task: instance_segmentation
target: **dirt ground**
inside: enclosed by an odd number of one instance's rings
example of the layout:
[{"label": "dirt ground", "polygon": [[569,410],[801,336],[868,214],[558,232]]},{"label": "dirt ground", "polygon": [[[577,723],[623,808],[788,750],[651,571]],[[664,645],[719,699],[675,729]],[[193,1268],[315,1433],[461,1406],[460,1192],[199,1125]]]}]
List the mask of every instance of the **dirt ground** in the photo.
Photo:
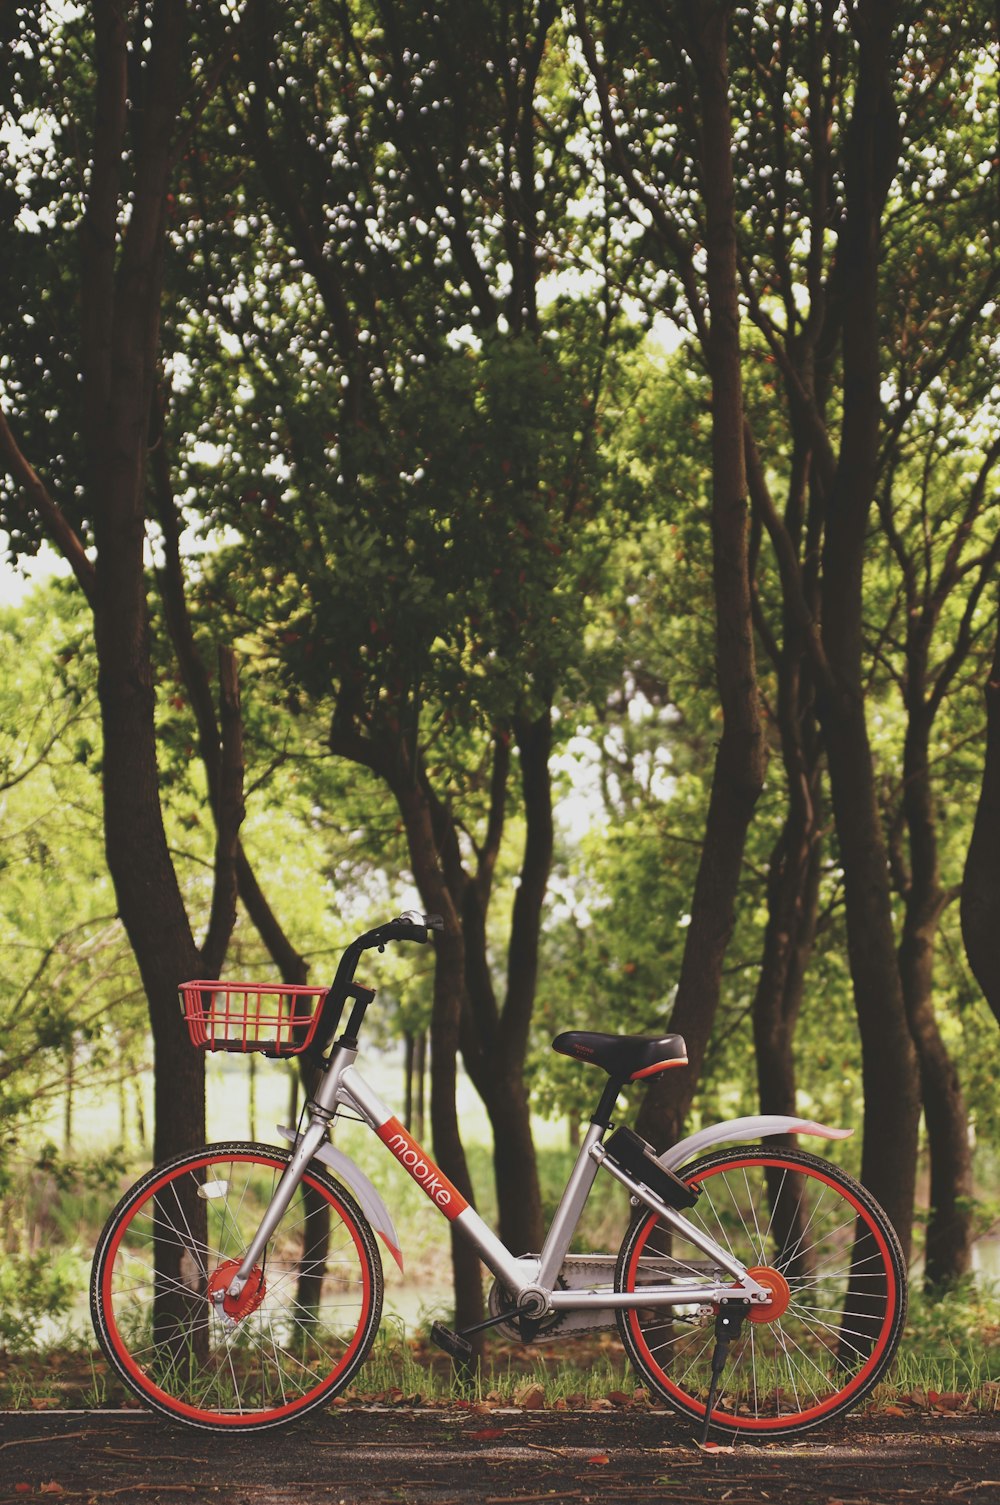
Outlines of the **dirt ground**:
[{"label": "dirt ground", "polygon": [[861,1417],[823,1428],[800,1441],[702,1451],[683,1421],[661,1411],[575,1413],[350,1407],[333,1411],[280,1432],[240,1438],[197,1433],[137,1412],[6,1413],[0,1416],[0,1502],[43,1498],[136,1505],[174,1505],[187,1499],[219,1505],[472,1505],[538,1505],[549,1501],[596,1502],[653,1501],[753,1505],[881,1505],[905,1501],[966,1505],[1000,1505],[1000,1422],[996,1416]]}]

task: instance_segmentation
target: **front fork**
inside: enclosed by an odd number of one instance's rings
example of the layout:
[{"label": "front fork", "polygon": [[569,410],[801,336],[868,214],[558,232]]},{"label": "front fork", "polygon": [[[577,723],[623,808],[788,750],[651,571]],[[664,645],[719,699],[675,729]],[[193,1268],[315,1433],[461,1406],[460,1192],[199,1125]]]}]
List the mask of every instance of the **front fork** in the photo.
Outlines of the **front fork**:
[{"label": "front fork", "polygon": [[229,1326],[234,1320],[226,1315],[223,1304],[228,1299],[234,1303],[242,1293],[253,1270],[289,1205],[309,1163],[325,1139],[329,1120],[332,1115],[314,1105],[310,1121],[280,1179],[260,1224],[238,1268],[227,1286],[222,1286],[210,1293],[211,1300],[220,1318]]}]

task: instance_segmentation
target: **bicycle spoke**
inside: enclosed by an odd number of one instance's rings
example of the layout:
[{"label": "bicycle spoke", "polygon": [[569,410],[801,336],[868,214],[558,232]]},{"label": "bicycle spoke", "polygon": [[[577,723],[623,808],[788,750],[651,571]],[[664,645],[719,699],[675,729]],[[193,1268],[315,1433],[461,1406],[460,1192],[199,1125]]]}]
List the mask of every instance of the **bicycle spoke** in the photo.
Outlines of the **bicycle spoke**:
[{"label": "bicycle spoke", "polygon": [[[726,1359],[713,1408],[713,1424],[727,1431],[788,1435],[852,1404],[874,1384],[890,1360],[898,1337],[906,1300],[891,1300],[904,1275],[891,1253],[893,1235],[880,1211],[833,1166],[799,1151],[736,1151],[715,1151],[687,1174],[703,1191],[696,1211],[688,1215],[746,1268],[809,1269],[801,1278],[789,1278],[789,1296],[773,1317],[765,1307],[748,1313]],[[636,1307],[618,1321],[630,1353],[653,1388],[682,1410],[703,1417],[715,1344],[714,1322],[703,1315],[696,1326],[675,1326],[651,1308]],[[645,1246],[656,1225],[653,1217],[638,1225],[623,1248],[625,1290],[639,1290],[656,1275],[665,1287],[678,1282],[680,1263],[658,1265]],[[862,1234],[866,1228],[875,1241],[874,1252],[866,1252]],[[874,1299],[874,1311],[864,1310],[868,1292]],[[673,1231],[674,1248],[684,1235]]]},{"label": "bicycle spoke", "polygon": [[[254,1426],[282,1420],[334,1393],[339,1375],[353,1373],[371,1340],[380,1305],[380,1281],[373,1291],[371,1233],[362,1236],[332,1185],[311,1177],[310,1184],[322,1193],[323,1241],[306,1260],[312,1206],[297,1192],[263,1251],[242,1302],[226,1298],[231,1314],[217,1308],[206,1289],[214,1273],[242,1260],[290,1156],[247,1148],[245,1155],[188,1156],[177,1172],[150,1173],[148,1188],[120,1215],[113,1262],[95,1291],[114,1339],[108,1354],[139,1394],[186,1420],[210,1427],[216,1417],[227,1417],[229,1426]],[[199,1269],[194,1285],[154,1267],[165,1253],[171,1263],[188,1254]],[[206,1237],[194,1237],[192,1200],[202,1187],[223,1184],[225,1191],[205,1196]]]}]

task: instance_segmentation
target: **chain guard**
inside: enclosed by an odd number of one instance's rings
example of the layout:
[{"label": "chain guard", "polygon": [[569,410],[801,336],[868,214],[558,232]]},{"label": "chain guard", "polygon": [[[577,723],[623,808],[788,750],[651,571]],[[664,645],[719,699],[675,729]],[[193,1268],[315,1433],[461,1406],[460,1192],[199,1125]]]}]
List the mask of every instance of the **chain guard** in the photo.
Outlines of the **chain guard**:
[{"label": "chain guard", "polygon": [[[494,1331],[515,1342],[542,1342],[566,1335],[600,1331],[617,1326],[615,1309],[585,1308],[551,1312],[539,1322],[532,1338],[524,1338],[517,1319],[496,1324]],[[584,1254],[566,1256],[557,1281],[559,1289],[589,1289],[600,1285],[613,1286],[617,1255]],[[707,1280],[719,1280],[723,1273],[713,1261],[685,1261],[675,1263],[658,1255],[651,1274],[654,1284],[667,1272],[682,1276],[700,1274]],[[488,1302],[490,1315],[494,1316],[514,1304],[514,1299],[505,1286],[495,1279],[489,1291]],[[714,1308],[698,1307],[697,1326],[714,1316]]]}]

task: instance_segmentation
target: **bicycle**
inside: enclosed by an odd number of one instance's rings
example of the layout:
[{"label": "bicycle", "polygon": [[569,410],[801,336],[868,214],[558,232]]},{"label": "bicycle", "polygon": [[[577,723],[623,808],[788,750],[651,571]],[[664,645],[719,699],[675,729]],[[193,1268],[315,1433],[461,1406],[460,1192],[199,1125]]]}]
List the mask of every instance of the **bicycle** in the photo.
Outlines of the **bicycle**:
[{"label": "bicycle", "polygon": [[[402,1269],[400,1242],[384,1199],[357,1165],[328,1138],[340,1114],[362,1119],[494,1273],[487,1320],[460,1333],[435,1323],[433,1339],[458,1359],[471,1354],[470,1336],[487,1327],[523,1341],[557,1340],[566,1330],[616,1323],[626,1351],[651,1393],[702,1425],[738,1437],[768,1439],[795,1434],[854,1406],[884,1375],[899,1342],[906,1311],[906,1275],[899,1243],[884,1212],[864,1188],[828,1161],[794,1149],[720,1143],[796,1133],[839,1140],[852,1132],[793,1117],[754,1116],[705,1127],[658,1156],[632,1129],[611,1126],[621,1088],[688,1063],[682,1036],[622,1036],[575,1030],[556,1037],[554,1049],[603,1068],[608,1077],[540,1253],[513,1256],[365,1081],[356,1068],[359,1030],[375,992],[353,980],[362,953],[394,941],[426,941],[441,919],[409,912],[358,937],[345,951],[330,989],[194,981],[180,990],[192,1041],[203,1048],[308,1056],[319,1076],[287,1149],[256,1143],[213,1144],[158,1165],[126,1192],[108,1220],[96,1249],[90,1297],[95,1328],[109,1362],[139,1399],[172,1419],[210,1430],[262,1429],[286,1424],[330,1400],[351,1382],[372,1346],[382,1312],[382,1269],[376,1231]],[[602,1169],[627,1189],[633,1216],[617,1255],[567,1253],[588,1196]],[[346,1028],[335,1039],[347,1003],[352,1005]]]}]

